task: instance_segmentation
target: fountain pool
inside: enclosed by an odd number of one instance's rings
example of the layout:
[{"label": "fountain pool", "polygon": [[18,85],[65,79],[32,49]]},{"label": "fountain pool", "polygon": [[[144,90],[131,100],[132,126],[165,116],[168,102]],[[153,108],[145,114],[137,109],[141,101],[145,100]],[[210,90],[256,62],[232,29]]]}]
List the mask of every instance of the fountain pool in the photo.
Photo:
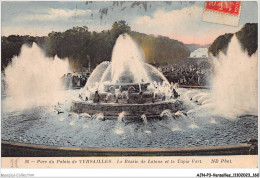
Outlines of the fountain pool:
[{"label": "fountain pool", "polygon": [[[228,118],[217,114],[212,114],[210,107],[207,103],[199,105],[188,98],[200,95],[209,94],[209,90],[187,89],[178,89],[185,106],[184,110],[170,114],[167,110],[162,113],[162,119],[159,115],[157,118],[145,119],[139,118],[133,119],[125,117],[123,112],[113,119],[102,120],[102,111],[94,115],[70,113],[71,99],[65,99],[57,104],[40,106],[26,110],[6,111],[2,113],[2,127],[1,132],[3,141],[41,145],[69,147],[106,148],[161,148],[184,147],[210,146],[219,145],[234,145],[244,143],[249,139],[257,139],[258,127],[258,116],[248,116]],[[73,98],[78,92],[78,90],[64,90],[62,94],[68,98]],[[6,97],[2,101],[3,106],[10,98]],[[63,111],[63,113],[57,114],[57,110]],[[208,96],[203,100],[210,99],[210,95],[206,95]]]}]

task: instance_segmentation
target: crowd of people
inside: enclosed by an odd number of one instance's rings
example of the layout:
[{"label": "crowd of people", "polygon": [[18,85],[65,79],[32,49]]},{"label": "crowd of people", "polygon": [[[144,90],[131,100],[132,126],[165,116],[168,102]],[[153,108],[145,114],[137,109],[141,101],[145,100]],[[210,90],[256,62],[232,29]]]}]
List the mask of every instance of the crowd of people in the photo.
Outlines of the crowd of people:
[{"label": "crowd of people", "polygon": [[[210,79],[211,75],[213,72],[213,68],[210,61],[204,60],[205,61],[200,61],[192,59],[187,59],[189,60],[184,60],[180,63],[164,66],[157,67],[159,71],[161,71],[171,84],[172,83],[177,83],[180,85],[203,86],[205,86],[209,83],[207,83]],[[63,75],[62,79],[64,83],[67,88],[77,88],[84,87],[90,74],[91,73],[69,73]]]},{"label": "crowd of people", "polygon": [[64,74],[62,77],[63,84],[65,84],[65,87],[68,88],[77,88],[84,87],[90,74],[88,73],[66,73],[68,74]]},{"label": "crowd of people", "polygon": [[179,85],[183,85],[202,86],[206,86],[210,78],[213,71],[212,72],[213,69],[211,63],[207,61],[203,61],[199,63],[195,62],[188,61],[184,61],[180,64],[175,64],[162,67],[159,67],[158,70],[159,70],[163,73],[170,83],[172,82],[174,83],[178,83]]}]

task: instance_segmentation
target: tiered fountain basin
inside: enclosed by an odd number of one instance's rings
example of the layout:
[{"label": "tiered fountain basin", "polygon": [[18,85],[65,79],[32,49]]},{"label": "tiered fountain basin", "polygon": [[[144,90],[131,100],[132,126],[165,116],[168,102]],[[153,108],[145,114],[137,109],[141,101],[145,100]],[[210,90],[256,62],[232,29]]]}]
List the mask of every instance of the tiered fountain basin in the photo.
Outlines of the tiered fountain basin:
[{"label": "tiered fountain basin", "polygon": [[105,116],[117,116],[124,111],[124,116],[126,117],[130,116],[131,118],[136,117],[140,118],[144,113],[148,117],[158,117],[163,110],[168,110],[171,112],[176,112],[183,109],[183,105],[181,101],[174,99],[174,93],[170,99],[166,99],[166,95],[147,90],[149,83],[142,83],[138,84],[132,83],[119,83],[117,84],[109,84],[104,86],[104,92],[98,93],[98,102],[94,102],[95,93],[91,93],[89,100],[85,101],[73,101],[72,106],[72,111],[78,113],[87,113],[92,115],[96,114],[101,113]]},{"label": "tiered fountain basin", "polygon": [[183,109],[182,101],[177,100],[179,95],[169,83],[163,74],[154,67],[144,62],[146,61],[142,50],[129,35],[124,34],[119,36],[113,49],[111,62],[105,61],[98,65],[92,73],[87,82],[86,85],[79,96],[80,100],[78,101],[73,101],[72,106],[72,111],[78,113],[87,113],[91,115],[100,114],[105,117],[108,116],[117,116],[121,115],[125,117],[146,118],[159,116],[165,109],[168,112],[176,112]]}]

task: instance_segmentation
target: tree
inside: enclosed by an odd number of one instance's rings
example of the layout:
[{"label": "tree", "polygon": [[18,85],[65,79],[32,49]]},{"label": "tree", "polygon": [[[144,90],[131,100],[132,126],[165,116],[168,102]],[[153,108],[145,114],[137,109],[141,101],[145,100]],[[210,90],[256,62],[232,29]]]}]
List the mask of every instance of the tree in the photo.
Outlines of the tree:
[{"label": "tree", "polygon": [[104,30],[101,32],[89,32],[87,26],[79,27],[74,27],[63,32],[50,32],[47,37],[16,36],[2,37],[2,70],[10,63],[14,55],[19,55],[22,44],[32,44],[32,42],[36,42],[39,47],[43,48],[47,56],[52,57],[56,55],[61,59],[68,58],[72,68],[79,71],[83,68],[88,68],[90,63],[91,69],[93,69],[99,64],[104,61],[110,61],[114,45],[119,35],[126,33],[133,37],[143,50],[146,58],[146,63],[159,64],[174,63],[184,58],[188,57],[190,53],[188,48],[182,43],[176,40],[161,36],[156,37],[154,36],[131,31],[131,29],[125,21],[118,21],[113,24],[110,30]]},{"label": "tree", "polygon": [[[257,23],[246,23],[241,30],[235,33],[242,46],[242,49],[246,50],[248,53],[248,55],[251,55],[256,52],[258,45],[257,38],[258,40],[258,32]],[[217,56],[220,51],[226,53],[227,48],[230,41],[233,36],[232,32],[227,34],[222,35],[218,37],[217,37],[209,48],[209,54],[210,52],[213,56]]]},{"label": "tree", "polygon": [[142,33],[134,32],[130,32],[131,36],[135,39],[140,46],[144,52],[146,58],[146,62],[152,64],[161,64],[159,65],[170,64],[175,63],[185,58],[189,57],[190,53],[189,49],[181,42],[178,41],[167,37],[162,36],[158,36],[156,37],[152,35],[147,35]]},{"label": "tree", "polygon": [[122,21],[115,22],[112,26],[111,32],[113,37],[115,38],[113,39],[117,39],[119,36],[120,35],[125,33],[129,33],[131,32],[131,28],[130,27],[126,22],[127,21],[120,20]]}]

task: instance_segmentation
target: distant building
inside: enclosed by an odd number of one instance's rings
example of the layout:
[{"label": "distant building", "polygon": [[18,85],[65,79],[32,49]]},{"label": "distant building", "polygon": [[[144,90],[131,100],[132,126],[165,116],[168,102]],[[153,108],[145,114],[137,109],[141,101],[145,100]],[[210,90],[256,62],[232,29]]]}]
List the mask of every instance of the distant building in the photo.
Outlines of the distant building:
[{"label": "distant building", "polygon": [[190,58],[208,58],[208,48],[201,48],[197,49],[190,54]]}]

